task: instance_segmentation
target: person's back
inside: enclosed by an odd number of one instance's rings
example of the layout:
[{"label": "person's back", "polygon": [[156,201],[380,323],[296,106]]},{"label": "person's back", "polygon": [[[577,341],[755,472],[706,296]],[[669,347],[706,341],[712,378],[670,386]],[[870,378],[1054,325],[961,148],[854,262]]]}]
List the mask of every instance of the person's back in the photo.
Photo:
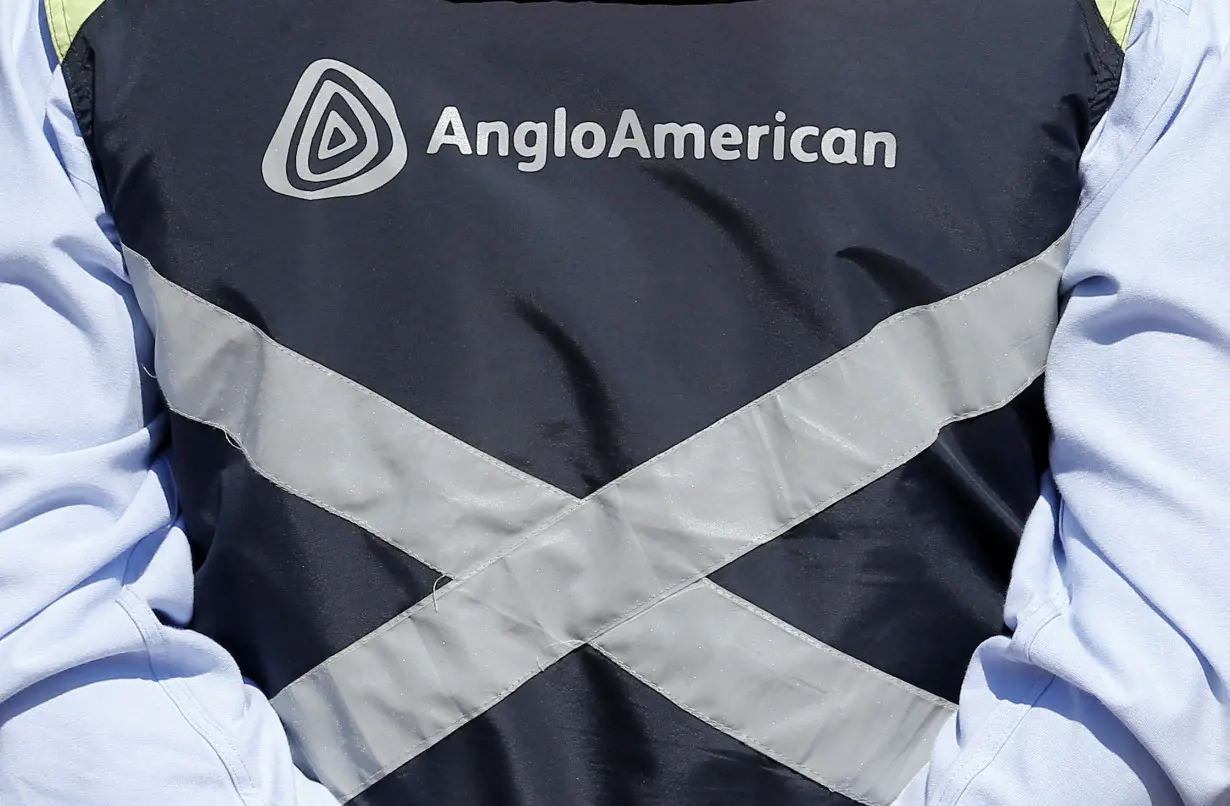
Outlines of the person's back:
[{"label": "person's back", "polygon": [[[862,3],[839,8],[809,0],[713,3],[414,2],[342,4],[52,0],[46,16],[65,88],[152,340],[144,385],[164,396],[181,529],[155,549],[150,565],[194,562],[191,622],[180,589],[127,604],[145,642],[216,669],[230,660],[273,705],[289,740],[264,716],[260,746],[289,748],[298,767],[227,757],[227,728],[180,671],[154,673],[223,764],[253,778],[235,788],[381,806],[418,802],[486,806],[892,803],[925,765],[950,718],[975,647],[1004,633],[1004,601],[1022,530],[1043,491],[1049,431],[1040,388],[1082,187],[1080,159],[1119,84],[1123,53],[1093,1]],[[268,767],[324,785],[260,783]],[[1121,38],[1132,11],[1107,14]]]}]

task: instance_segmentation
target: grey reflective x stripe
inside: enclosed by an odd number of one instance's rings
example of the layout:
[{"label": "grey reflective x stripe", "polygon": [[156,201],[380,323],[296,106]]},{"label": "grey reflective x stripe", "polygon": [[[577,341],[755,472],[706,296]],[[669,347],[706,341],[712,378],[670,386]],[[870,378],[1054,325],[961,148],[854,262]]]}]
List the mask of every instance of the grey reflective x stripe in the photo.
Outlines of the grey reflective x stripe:
[{"label": "grey reflective x stripe", "polygon": [[[607,630],[904,463],[929,445],[944,424],[1004,405],[1041,372],[1054,323],[1060,248],[951,298],[889,318],[854,345],[618,479],[550,521],[496,559],[329,660],[281,693],[275,705],[294,731],[313,740],[309,755],[313,768],[351,795],[439,740],[577,646],[595,640]],[[354,736],[365,736],[366,753],[354,747]]]},{"label": "grey reflective x stripe", "polygon": [[141,254],[125,247],[125,262],[143,311],[156,332],[155,372],[170,406],[181,415],[224,430],[242,449],[253,468],[278,486],[356,524],[440,571],[456,576],[486,560],[509,542],[576,499],[463,443],[354,382],[278,344],[251,325],[160,277]]},{"label": "grey reflective x stripe", "polygon": [[[283,692],[275,702],[315,772],[338,793],[351,796],[498,700],[573,647],[609,633],[625,645],[636,624],[654,624],[652,605],[907,460],[929,444],[942,424],[1002,405],[1039,373],[1052,327],[1062,242],[1034,260],[947,300],[891,318],[850,348],[580,502],[571,505],[517,542],[504,524],[534,522],[524,490],[509,492],[511,518],[502,518],[470,480],[449,478],[419,487],[443,508],[480,506],[481,524],[498,523],[499,535],[464,553],[469,571],[434,597],[323,664]],[[240,343],[210,334],[220,318],[249,332],[230,334],[240,341],[264,336],[158,278],[138,256],[130,255],[130,268],[147,312],[159,322],[159,370],[169,402],[183,414],[228,427],[259,468],[295,457],[261,438],[260,429],[284,416],[300,420],[284,441],[291,447],[318,435],[293,401],[278,406],[268,362],[304,359],[268,345],[258,348],[234,374],[217,365]],[[817,771],[802,736],[786,734],[749,736],[756,709],[732,707],[710,721],[836,789],[869,802],[888,802],[893,784],[872,781],[878,758],[869,758],[869,726],[907,736],[913,730],[893,707],[881,709],[891,720],[876,719],[879,704],[864,697],[835,710],[814,705],[809,718],[849,723],[842,740],[861,749],[844,758],[827,747],[825,764]],[[429,466],[436,450],[459,444],[402,412],[395,426],[432,434],[433,440],[392,440]],[[646,676],[646,656],[603,648],[690,711],[698,691],[722,689],[719,679],[689,692]],[[200,403],[228,383],[242,390],[214,409]],[[907,779],[920,763],[897,747],[897,771]],[[475,568],[472,560],[500,544],[506,553]],[[560,493],[533,502],[531,509],[560,507]],[[932,734],[921,729],[914,755],[921,759]],[[682,634],[704,634],[703,625],[689,625]],[[360,495],[364,515],[375,496]],[[390,540],[417,554],[413,541]],[[807,669],[792,677],[806,686]],[[465,522],[456,512],[441,522]],[[366,526],[373,519],[349,515]],[[182,366],[181,378],[167,371]],[[458,540],[476,539],[464,530]]]},{"label": "grey reflective x stripe", "polygon": [[951,713],[949,704],[808,637],[707,580],[700,580],[599,637],[593,645],[633,675],[697,717],[810,778],[863,804],[890,804],[927,760],[934,736]]}]

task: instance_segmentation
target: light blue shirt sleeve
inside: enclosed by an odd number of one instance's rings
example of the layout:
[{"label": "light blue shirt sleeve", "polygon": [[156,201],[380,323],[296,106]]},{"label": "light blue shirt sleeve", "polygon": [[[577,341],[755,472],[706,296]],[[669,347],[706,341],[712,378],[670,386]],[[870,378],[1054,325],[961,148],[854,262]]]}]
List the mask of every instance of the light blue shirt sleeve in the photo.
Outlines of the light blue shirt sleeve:
[{"label": "light blue shirt sleeve", "polygon": [[989,641],[978,650],[964,684],[957,716],[940,736],[930,764],[898,802],[902,806],[1214,806],[1230,799],[1230,385],[1230,5],[1223,0],[1142,0],[1131,36],[1120,93],[1083,158],[1084,194],[1063,286],[1065,304],[1049,361],[1045,394],[1054,429],[1050,479],[1025,532],[1005,609],[1012,636]]},{"label": "light blue shirt sleeve", "polygon": [[174,493],[164,452],[167,427],[149,372],[151,339],[136,307],[86,151],[76,129],[36,0],[3,0],[0,4],[0,805],[13,806],[337,806],[330,794],[295,770],[281,725],[266,699],[241,677],[232,659],[212,641],[182,628],[192,609],[192,566],[185,534],[175,519]]},{"label": "light blue shirt sleeve", "polygon": [[[1086,187],[1065,282],[1066,305],[1052,351],[1046,394],[1055,430],[1051,477],[1023,538],[1006,610],[1014,634],[982,645],[967,675],[958,715],[939,737],[931,764],[898,801],[903,806],[1214,806],[1230,793],[1230,408],[1230,3],[1219,0],[1141,0],[1119,96],[1082,161]],[[0,445],[0,803],[24,806],[331,805],[336,801],[294,769],[277,716],[218,646],[184,628],[192,607],[191,563],[163,450],[166,425],[150,374],[150,336],[142,323],[34,0],[0,1]]]}]

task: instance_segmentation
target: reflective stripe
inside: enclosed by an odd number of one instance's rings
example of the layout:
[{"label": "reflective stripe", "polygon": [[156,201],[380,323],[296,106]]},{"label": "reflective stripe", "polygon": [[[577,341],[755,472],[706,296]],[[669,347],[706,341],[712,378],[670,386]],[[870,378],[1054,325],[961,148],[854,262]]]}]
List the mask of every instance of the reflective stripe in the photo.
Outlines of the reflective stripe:
[{"label": "reflective stripe", "polygon": [[576,499],[473,448],[352,381],[278,344],[251,324],[174,285],[156,273],[144,256],[125,248],[125,262],[143,311],[155,331],[155,372],[170,408],[183,416],[224,430],[241,449],[254,469],[280,487],[362,527],[432,567],[450,575],[461,575]]},{"label": "reflective stripe", "polygon": [[593,645],[642,681],[700,719],[825,786],[862,803],[888,806],[927,760],[934,737],[953,711],[951,704],[862,663],[798,631],[707,580],[701,580],[604,634]]},{"label": "reflective stripe", "polygon": [[896,468],[926,448],[944,425],[1004,406],[1041,373],[1057,315],[1056,292],[1066,237],[1036,258],[953,297],[891,317],[857,343],[615,481],[544,524],[510,550],[449,585],[308,673],[279,694],[274,702],[313,772],[347,800],[493,705],[560,657]]},{"label": "reflective stripe", "polygon": [[[920,766],[946,704],[842,655],[806,636],[706,581],[688,588],[689,598],[674,597],[609,634],[600,647],[614,660],[704,720],[825,785],[864,799],[903,784]],[[265,470],[283,463],[261,423],[271,419],[312,433],[321,426],[319,411],[346,411],[355,397],[369,402],[371,394],[276,344],[249,325],[161,279],[139,255],[129,252],[129,269],[150,319],[159,331],[159,364],[166,395],[180,412],[227,428]],[[709,670],[742,669],[742,675],[692,677],[690,689],[679,691],[679,680],[654,671],[651,652],[629,645],[631,637],[654,629],[687,632],[694,657],[722,658],[722,665]],[[776,705],[761,697],[754,712],[736,707],[746,701],[729,684],[737,679],[762,687],[781,680],[803,682]],[[418,438],[441,441],[429,453],[448,456],[458,443],[406,414],[390,420],[392,430],[385,441],[397,442],[397,428],[426,429]],[[719,605],[740,602],[736,619],[714,612],[715,619],[680,625],[698,610],[680,610],[678,604],[707,595]],[[817,764],[818,746],[800,747],[782,727],[793,719],[812,725],[817,736],[828,730],[824,755],[829,761]],[[500,539],[473,529],[455,533],[454,556],[477,556]],[[362,466],[363,445],[354,441],[338,454],[360,464],[355,479],[382,475],[380,465]],[[471,480],[454,477],[457,485],[431,508],[471,506],[464,490]],[[492,459],[489,464],[521,479],[528,488],[519,499],[532,500],[544,487]],[[900,720],[877,720],[887,694],[911,693],[891,705]],[[815,698],[819,684],[848,689],[841,700]],[[334,490],[327,506],[336,511],[347,506]],[[873,788],[856,770],[872,770],[880,788]],[[706,691],[730,694],[710,698],[719,708],[699,702]],[[465,571],[437,558],[444,572],[457,575]],[[235,396],[247,404],[242,418],[235,418]],[[839,750],[853,742],[864,750],[851,756]],[[561,505],[576,500],[550,488]],[[925,713],[934,715],[919,728],[913,717]],[[666,672],[681,666],[674,661],[664,664]],[[273,479],[285,488],[291,485],[285,477]],[[243,370],[238,377],[225,373],[232,368]],[[307,393],[312,406],[297,403]],[[387,410],[391,405],[376,397],[374,401]],[[325,375],[321,378],[298,377],[303,373]],[[255,377],[251,367],[261,367],[262,377]],[[374,419],[360,408],[356,416]],[[462,523],[463,511],[450,519]],[[330,440],[346,436],[330,431]],[[360,521],[353,511],[341,514]],[[225,377],[209,375],[221,368]],[[729,639],[737,623],[738,638]],[[437,680],[435,691],[447,689]]]}]

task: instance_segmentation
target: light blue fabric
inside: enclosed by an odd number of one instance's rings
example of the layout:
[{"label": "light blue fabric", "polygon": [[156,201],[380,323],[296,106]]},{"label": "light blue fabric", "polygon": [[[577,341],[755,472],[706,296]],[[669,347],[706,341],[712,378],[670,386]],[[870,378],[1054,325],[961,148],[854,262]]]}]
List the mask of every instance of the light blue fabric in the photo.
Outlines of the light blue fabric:
[{"label": "light blue fabric", "polygon": [[1046,491],[1027,524],[1005,611],[1014,636],[990,640],[979,649],[965,680],[958,716],[939,738],[930,770],[919,776],[897,806],[1161,806],[1226,804],[1230,791],[1230,501],[1230,4],[1222,0],[1143,0],[1131,35],[1121,93],[1083,158],[1085,191],[1064,283],[1066,302],[1049,360],[1046,394],[1055,434]]},{"label": "light blue fabric", "polygon": [[[941,735],[932,762],[899,801],[900,806],[1212,806],[1230,791],[1230,448],[1230,3],[1222,0],[1141,0],[1119,97],[1083,160],[1086,191],[1064,287],[1069,295],[1051,359],[1047,398],[1055,428],[1052,477],[1024,536],[1006,611],[1014,636],[985,643],[971,666],[956,718]],[[150,340],[132,298],[113,235],[34,0],[0,1],[0,803],[18,806],[324,806],[335,801],[294,770],[280,725],[266,701],[211,641],[161,623],[185,624],[192,600],[190,561],[161,444],[167,428],[148,373]]]},{"label": "light blue fabric", "polygon": [[16,806],[337,806],[331,795],[295,771],[281,725],[265,698],[241,677],[227,653],[198,634],[163,626],[154,613],[181,625],[192,607],[191,561],[184,532],[173,519],[174,495],[162,449],[167,417],[156,409],[148,333],[139,317],[84,146],[76,131],[61,77],[54,70],[36,0],[0,0],[0,805]]}]

